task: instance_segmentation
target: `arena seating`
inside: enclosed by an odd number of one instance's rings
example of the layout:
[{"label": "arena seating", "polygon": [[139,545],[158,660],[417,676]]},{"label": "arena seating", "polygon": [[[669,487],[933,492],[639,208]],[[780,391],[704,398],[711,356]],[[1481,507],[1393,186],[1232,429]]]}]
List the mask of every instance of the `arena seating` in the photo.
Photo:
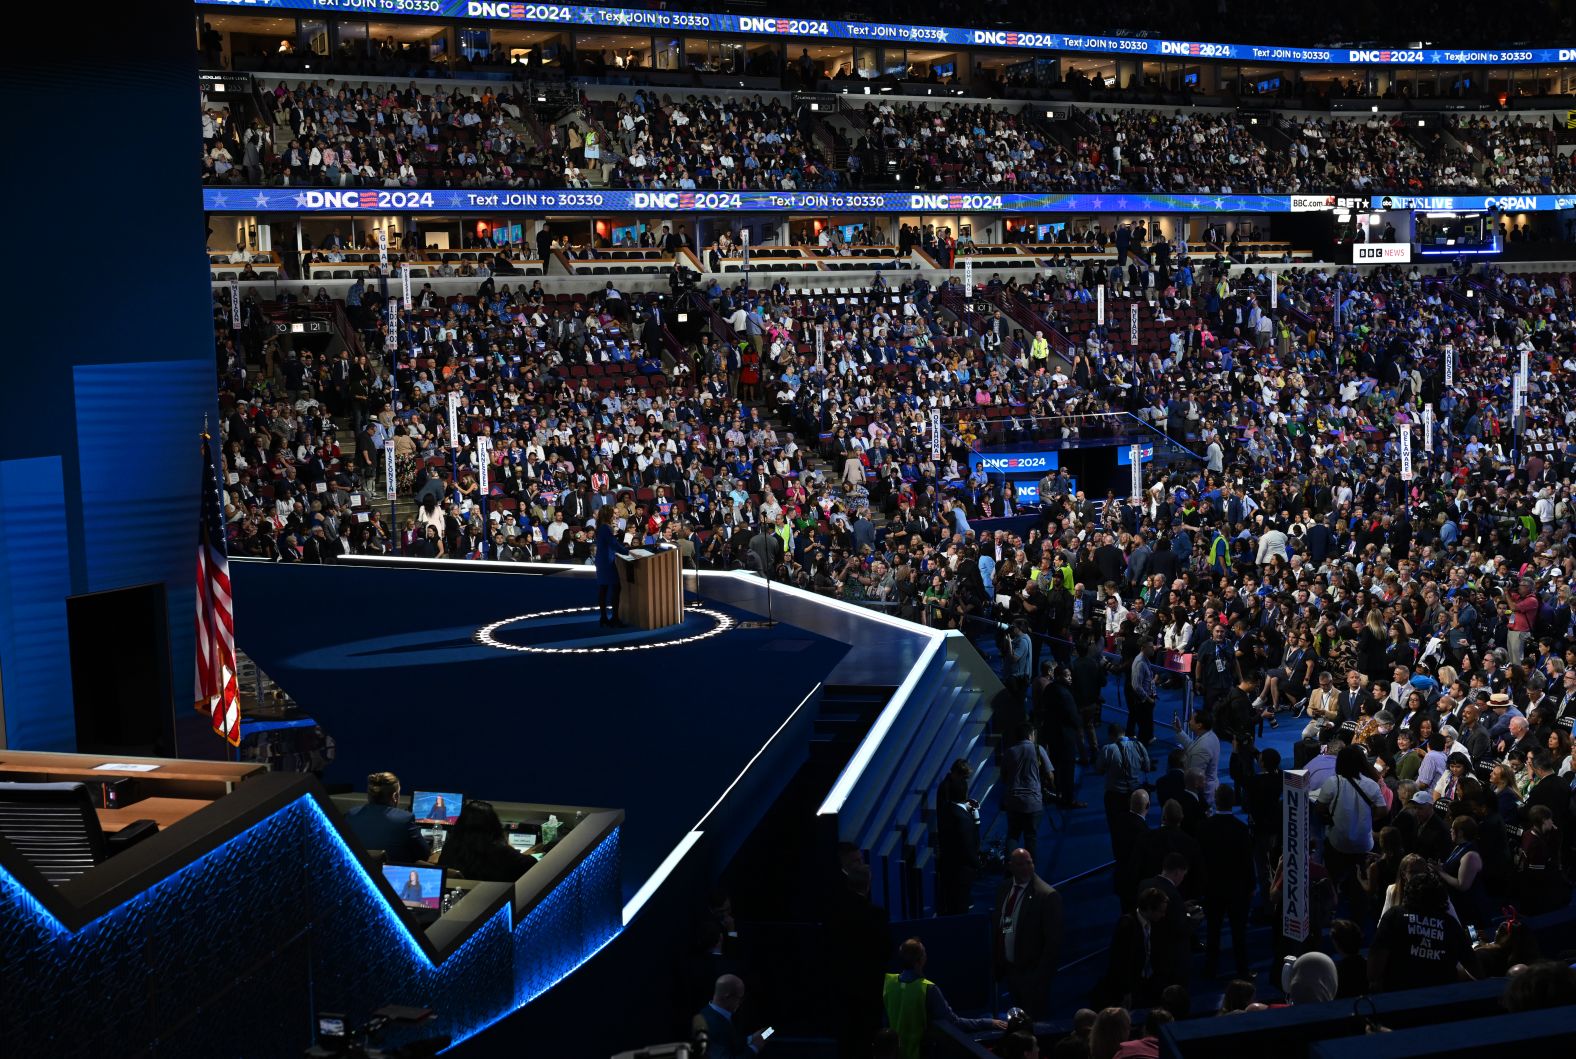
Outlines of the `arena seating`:
[{"label": "arena seating", "polygon": [[1065,120],[1046,121],[1043,106],[998,101],[940,102],[888,97],[823,115],[796,113],[788,94],[759,93],[748,97],[680,95],[646,88],[613,98],[582,92],[577,108],[541,119],[532,101],[512,87],[429,83],[341,85],[296,79],[260,90],[263,112],[251,117],[213,104],[204,107],[204,180],[209,184],[368,187],[578,187],[801,190],[898,186],[1003,192],[1112,191],[1206,194],[1426,191],[1558,192],[1570,190],[1569,165],[1558,151],[1554,115],[1450,117],[1444,129],[1421,129],[1405,115],[1339,113],[1248,121],[1240,110],[1091,105],[1070,108]]}]

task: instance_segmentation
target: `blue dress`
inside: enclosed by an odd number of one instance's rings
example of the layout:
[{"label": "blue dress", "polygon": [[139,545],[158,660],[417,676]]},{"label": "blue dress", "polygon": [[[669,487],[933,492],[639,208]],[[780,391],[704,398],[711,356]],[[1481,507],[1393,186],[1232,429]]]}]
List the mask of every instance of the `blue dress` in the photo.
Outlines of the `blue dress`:
[{"label": "blue dress", "polygon": [[628,554],[630,549],[619,540],[608,525],[599,523],[596,530],[594,561],[596,572],[596,583],[600,586],[616,586],[620,583],[617,571],[615,558],[616,554]]}]

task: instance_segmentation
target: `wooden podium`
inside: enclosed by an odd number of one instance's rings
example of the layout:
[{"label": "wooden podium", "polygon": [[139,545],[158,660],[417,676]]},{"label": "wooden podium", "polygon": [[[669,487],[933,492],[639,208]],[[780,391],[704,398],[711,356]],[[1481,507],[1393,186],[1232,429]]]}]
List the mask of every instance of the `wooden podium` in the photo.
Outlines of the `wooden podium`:
[{"label": "wooden podium", "polygon": [[653,550],[643,555],[619,556],[617,564],[622,590],[618,617],[627,624],[644,629],[662,628],[682,624],[684,603],[680,552],[675,548]]}]

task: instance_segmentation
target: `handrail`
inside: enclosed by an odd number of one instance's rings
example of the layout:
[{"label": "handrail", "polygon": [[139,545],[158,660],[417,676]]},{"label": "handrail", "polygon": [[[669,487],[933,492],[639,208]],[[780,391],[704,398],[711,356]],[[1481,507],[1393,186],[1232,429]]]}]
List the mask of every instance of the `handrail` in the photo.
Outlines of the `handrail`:
[{"label": "handrail", "polygon": [[1019,292],[1018,297],[1008,300],[1005,291],[999,291],[992,297],[1012,318],[1024,326],[1043,331],[1061,360],[1067,362],[1067,353],[1075,347],[1073,341],[1041,313]]},{"label": "handrail", "polygon": [[695,307],[701,312],[705,314],[714,336],[731,346],[733,342],[734,333],[725,320],[713,307],[708,299],[699,290],[691,293],[691,305]]},{"label": "handrail", "polygon": [[[1180,453],[1194,459],[1202,460],[1202,456],[1158,427],[1127,411],[1082,413],[1060,416],[1042,416],[1016,415],[1012,417],[1016,424],[1030,423],[1032,432],[1038,433],[1038,424],[1061,424],[1080,421],[1104,421],[1131,424],[1128,433],[1153,434]],[[1041,442],[1054,447],[1081,447],[1081,442],[1104,443],[1110,438],[1098,437],[1067,439],[1058,437]],[[987,436],[977,438],[971,447],[977,452],[984,452],[986,444],[997,444],[996,440]],[[988,431],[990,425],[988,421],[985,426]]]},{"label": "handrail", "polygon": [[926,646],[852,755],[817,811],[817,816],[834,815],[841,812],[887,734],[893,727],[945,643],[945,637],[936,634]]}]

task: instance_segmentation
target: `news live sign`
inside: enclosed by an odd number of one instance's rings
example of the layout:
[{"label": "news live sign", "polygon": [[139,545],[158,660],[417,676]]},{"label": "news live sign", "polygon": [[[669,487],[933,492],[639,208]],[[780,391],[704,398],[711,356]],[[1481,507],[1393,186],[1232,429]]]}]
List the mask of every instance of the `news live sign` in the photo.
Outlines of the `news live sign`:
[{"label": "news live sign", "polygon": [[1059,468],[1058,452],[1053,451],[1039,452],[969,453],[970,471],[980,471],[990,474],[1042,474]]},{"label": "news live sign", "polygon": [[1409,243],[1396,243],[1392,244],[1353,244],[1353,263],[1409,263],[1412,259],[1411,247]]}]

